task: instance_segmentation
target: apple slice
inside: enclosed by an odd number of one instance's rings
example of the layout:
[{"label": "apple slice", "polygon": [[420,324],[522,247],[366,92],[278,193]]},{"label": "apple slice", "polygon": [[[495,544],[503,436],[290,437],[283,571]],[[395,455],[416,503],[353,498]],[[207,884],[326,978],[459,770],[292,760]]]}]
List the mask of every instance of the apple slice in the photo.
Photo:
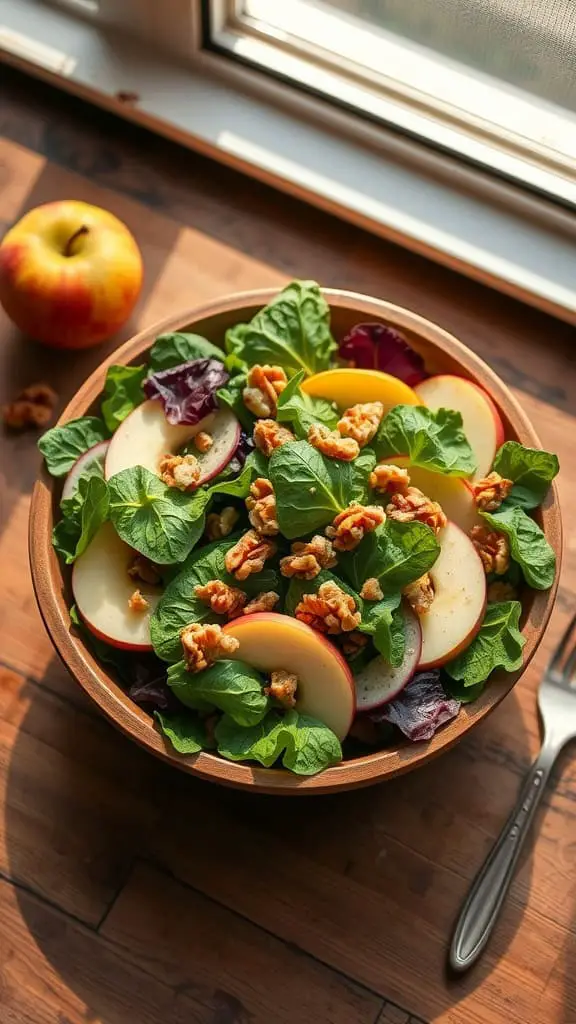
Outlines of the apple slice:
[{"label": "apple slice", "polygon": [[377,370],[354,368],[337,368],[316,374],[304,380],[301,386],[303,391],[311,396],[324,398],[335,403],[341,411],[354,404],[381,401],[385,408],[385,413],[397,404],[421,405],[422,401],[412,388],[397,378]]},{"label": "apple slice", "polygon": [[76,461],[70,470],[65,480],[62,493],[62,499],[67,499],[71,497],[76,489],[80,477],[92,464],[96,462],[100,463],[103,473],[106,454],[110,443],[107,439],[93,446],[80,456]]},{"label": "apple slice", "polygon": [[455,523],[449,522],[439,535],[440,553],[430,572],[435,593],[434,599],[428,611],[419,617],[422,633],[422,648],[417,670],[439,666],[452,659],[471,642],[481,626],[486,606],[486,578],[481,560],[469,537]]},{"label": "apple slice", "polygon": [[380,654],[371,660],[355,678],[357,711],[361,712],[371,710],[391,701],[401,692],[413,676],[420,659],[422,640],[422,633],[418,618],[410,609],[404,611],[405,619],[405,636],[406,642],[404,660],[400,666],[394,668]]},{"label": "apple slice", "polygon": [[235,656],[265,673],[283,669],[296,674],[299,681],[295,709],[324,723],[342,740],[347,735],[355,714],[355,689],[351,670],[341,654],[330,641],[307,625],[290,616],[274,613],[255,613],[233,620],[224,627],[224,631],[238,639],[240,645]]},{"label": "apple slice", "polygon": [[[74,563],[72,574],[72,590],[78,610],[87,627],[96,636],[115,647],[137,651],[148,651],[152,649],[150,638],[150,616],[161,596],[161,589],[130,578],[127,570],[134,557],[134,551],[120,539],[111,523],[107,522],[100,529],[85,552]],[[147,612],[134,612],[129,609],[128,600],[137,588],[148,601],[150,606]]]},{"label": "apple slice", "polygon": [[464,431],[476,458],[477,468],[474,478],[483,478],[489,473],[497,450],[505,440],[505,431],[499,412],[490,396],[478,385],[464,378],[452,375],[437,375],[427,379],[416,386],[415,390],[422,403],[434,411],[443,408],[459,411],[462,415]]},{"label": "apple slice", "polygon": [[141,404],[121,423],[111,440],[106,458],[105,469],[106,479],[125,469],[140,465],[157,474],[160,460],[166,453],[177,454],[201,431],[209,432],[213,439],[213,445],[204,455],[194,452],[201,464],[202,474],[198,485],[204,484],[222,471],[234,454],[239,443],[241,430],[239,421],[229,409],[223,408],[209,415],[195,425],[170,425],[166,419],[161,402],[154,400],[148,400]]},{"label": "apple slice", "polygon": [[477,510],[472,491],[467,482],[460,478],[451,477],[419,467],[410,465],[409,456],[393,455],[383,461],[408,469],[411,484],[419,489],[430,498],[440,504],[446,516],[468,534],[474,525],[485,525]]}]

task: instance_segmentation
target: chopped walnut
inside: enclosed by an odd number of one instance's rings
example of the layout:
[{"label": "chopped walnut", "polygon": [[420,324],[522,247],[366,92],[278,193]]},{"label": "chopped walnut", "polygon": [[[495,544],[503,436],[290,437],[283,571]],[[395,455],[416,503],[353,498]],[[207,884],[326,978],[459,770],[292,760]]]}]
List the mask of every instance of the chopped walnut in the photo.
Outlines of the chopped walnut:
[{"label": "chopped walnut", "polygon": [[295,673],[290,673],[284,670],[278,670],[271,673],[271,678],[270,685],[264,688],[264,692],[279,703],[282,707],[288,710],[296,706],[296,693],[298,685],[298,677]]},{"label": "chopped walnut", "polygon": [[242,590],[230,586],[222,581],[214,579],[203,585],[194,587],[194,593],[201,601],[210,606],[211,610],[216,614],[225,615],[231,620],[241,614],[248,597]]},{"label": "chopped walnut", "polygon": [[429,609],[433,602],[435,595],[432,579],[429,573],[425,573],[424,575],[404,587],[403,592],[413,610],[419,615],[426,613]]},{"label": "chopped walnut", "polygon": [[280,568],[282,575],[289,578],[294,577],[309,580],[314,578],[324,569],[331,569],[337,564],[337,560],[332,543],[329,539],[320,535],[315,535],[310,542],[294,542],[291,547],[292,554],[280,559]]},{"label": "chopped walnut", "polygon": [[384,596],[381,586],[377,578],[373,577],[366,579],[360,591],[360,596],[365,600],[374,602],[382,600]]},{"label": "chopped walnut", "polygon": [[180,637],[184,654],[184,660],[188,671],[195,673],[201,671],[206,668],[217,660],[234,654],[240,645],[237,639],[224,633],[219,625],[196,623],[192,623],[181,630]]},{"label": "chopped walnut", "polygon": [[263,535],[272,536],[279,533],[279,525],[277,519],[276,500],[273,487],[270,481],[265,478],[258,478],[251,484],[250,495],[245,499],[250,523],[257,532]]},{"label": "chopped walnut", "polygon": [[128,568],[128,574],[132,579],[139,580],[152,586],[159,585],[162,579],[158,566],[145,556],[140,554],[136,554]]},{"label": "chopped walnut", "polygon": [[280,599],[279,594],[273,591],[260,593],[244,607],[243,614],[246,615],[255,613],[272,611]]},{"label": "chopped walnut", "polygon": [[419,521],[432,528],[436,534],[446,526],[447,519],[440,505],[425,495],[417,488],[409,486],[405,492],[392,494],[390,502],[385,509],[389,518],[401,522]]},{"label": "chopped walnut", "polygon": [[5,426],[13,430],[20,430],[29,427],[42,427],[47,425],[52,418],[57,399],[57,394],[50,386],[44,383],[37,383],[24,388],[17,396],[14,401],[4,406],[2,410],[2,418]]},{"label": "chopped walnut", "polygon": [[353,503],[335,518],[331,526],[326,527],[325,533],[333,542],[335,549],[341,551],[353,550],[361,541],[366,534],[371,532],[385,521],[386,515],[383,509],[379,506],[364,506],[358,503]]},{"label": "chopped walnut", "polygon": [[206,535],[209,540],[219,540],[224,538],[230,534],[233,530],[240,517],[238,510],[232,506],[225,506],[220,513],[213,512],[207,516],[206,525]]},{"label": "chopped walnut", "polygon": [[375,467],[370,476],[370,486],[378,492],[400,493],[404,493],[410,485],[410,479],[408,470],[394,465],[383,463],[379,463]]},{"label": "chopped walnut", "polygon": [[354,629],[352,632],[343,634],[339,645],[342,652],[346,657],[352,659],[363,650],[370,638],[365,634]]},{"label": "chopped walnut", "polygon": [[381,401],[357,404],[345,410],[342,418],[338,421],[337,428],[342,435],[354,439],[362,449],[371,440],[377,431],[384,414],[384,406]]},{"label": "chopped walnut", "polygon": [[129,610],[136,613],[144,613],[150,608],[149,602],[142,594],[138,588],[132,594],[128,601]]},{"label": "chopped walnut", "polygon": [[360,447],[354,439],[342,437],[337,430],[331,431],[328,427],[318,424],[312,424],[308,431],[308,442],[321,453],[331,458],[347,461],[352,461],[359,455]]},{"label": "chopped walnut", "polygon": [[487,589],[487,598],[488,602],[502,602],[515,600],[519,597],[516,589],[510,582],[504,581],[495,581],[490,583]]},{"label": "chopped walnut", "polygon": [[247,579],[249,575],[259,572],[263,569],[266,560],[274,556],[277,549],[276,544],[271,540],[263,537],[254,530],[248,530],[226,554],[225,559],[226,571],[234,575],[237,580],[241,581]]},{"label": "chopped walnut", "polygon": [[211,434],[205,431],[199,431],[194,437],[194,444],[197,450],[202,454],[206,454],[214,444],[214,440]]},{"label": "chopped walnut", "polygon": [[322,584],[316,593],[304,594],[294,613],[296,618],[320,632],[334,635],[355,630],[361,621],[361,614],[356,609],[356,603],[353,597],[345,592],[334,582],[329,581]]},{"label": "chopped walnut", "polygon": [[194,455],[188,454],[183,456],[166,454],[161,460],[159,466],[160,477],[167,486],[175,487],[182,491],[191,491],[197,488],[201,473],[200,463]]},{"label": "chopped walnut", "polygon": [[486,526],[473,526],[470,532],[470,538],[480,557],[486,574],[492,573],[503,575],[508,569],[510,562],[510,548],[507,536]]},{"label": "chopped walnut", "polygon": [[243,401],[250,412],[258,418],[268,418],[276,415],[278,395],[283,391],[287,383],[287,377],[285,371],[280,366],[261,365],[257,364],[248,371],[247,384],[243,391]]},{"label": "chopped walnut", "polygon": [[480,509],[484,511],[494,511],[499,508],[502,503],[509,494],[513,485],[513,481],[502,477],[498,472],[491,472],[487,477],[472,482],[472,488],[476,505]]},{"label": "chopped walnut", "polygon": [[295,440],[295,435],[287,428],[279,424],[275,420],[269,419],[259,419],[254,428],[253,437],[256,448],[263,452],[266,457],[269,457],[275,449],[287,443]]}]

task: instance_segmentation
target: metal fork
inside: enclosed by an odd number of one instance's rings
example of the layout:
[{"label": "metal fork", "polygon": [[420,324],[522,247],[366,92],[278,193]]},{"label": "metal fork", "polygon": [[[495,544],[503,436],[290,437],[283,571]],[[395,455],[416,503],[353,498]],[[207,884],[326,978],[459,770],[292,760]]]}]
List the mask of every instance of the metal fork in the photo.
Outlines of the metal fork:
[{"label": "metal fork", "polygon": [[449,954],[449,962],[452,969],[458,972],[466,971],[481,955],[491,934],[513,877],[520,853],[544,791],[551,770],[560,752],[567,742],[576,736],[576,615],[574,615],[549,663],[539,688],[538,703],[543,726],[543,742],[539,755],[530,770],[516,805],[493,848],[475,880],[464,904],[454,932]]}]

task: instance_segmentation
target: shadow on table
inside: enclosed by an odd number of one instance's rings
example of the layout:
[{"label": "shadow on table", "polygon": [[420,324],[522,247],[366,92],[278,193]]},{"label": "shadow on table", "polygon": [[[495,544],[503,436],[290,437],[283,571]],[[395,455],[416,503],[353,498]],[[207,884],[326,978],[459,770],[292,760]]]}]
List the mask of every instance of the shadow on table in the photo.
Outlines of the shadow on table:
[{"label": "shadow on table", "polygon": [[[5,817],[8,874],[15,881],[19,913],[13,932],[26,928],[57,976],[49,981],[59,1024],[66,1024],[77,999],[87,1006],[86,1019],[108,1024],[124,1024],[133,1020],[174,1024],[190,1019],[225,1024],[264,1021],[262,1006],[274,980],[247,967],[242,978],[205,946],[205,930],[225,913],[233,926],[245,928],[251,941],[275,945],[270,931],[285,941],[276,945],[280,979],[284,957],[305,954],[317,971],[373,1000],[375,992],[429,1022],[488,982],[520,926],[533,868],[528,857],[494,939],[480,965],[464,979],[446,979],[444,964],[451,928],[466,891],[511,806],[530,756],[516,694],[459,746],[420,771],[381,786],[337,796],[279,800],[223,790],[180,774],[142,752],[98,717],[62,695],[28,683],[27,706],[9,757]],[[374,1020],[367,1012],[334,1016],[327,1001],[325,1019],[344,1024]],[[164,888],[183,905],[182,913],[166,917]],[[566,962],[565,984],[570,1005],[574,1002],[576,981]],[[200,905],[204,929],[184,912],[190,900]],[[338,912],[353,899],[356,910],[343,925]],[[43,974],[48,968],[28,951],[31,971]],[[150,884],[133,884],[141,866]],[[276,1021],[304,1022],[307,1017],[292,1014]],[[502,745],[504,735],[514,736],[513,751]],[[386,908],[386,917],[374,916],[374,907]],[[329,885],[334,899],[323,903]],[[506,992],[499,993],[504,1014]]]}]

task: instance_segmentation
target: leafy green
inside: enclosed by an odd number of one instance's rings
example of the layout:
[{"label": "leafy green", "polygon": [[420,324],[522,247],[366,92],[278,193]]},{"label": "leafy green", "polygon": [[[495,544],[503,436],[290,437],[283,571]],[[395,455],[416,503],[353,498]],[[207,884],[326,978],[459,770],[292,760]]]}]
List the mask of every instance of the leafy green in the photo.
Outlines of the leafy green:
[{"label": "leafy green", "polygon": [[199,335],[183,332],[174,332],[161,335],[154,342],[149,354],[150,369],[152,373],[171,368],[196,359],[213,358],[223,362],[225,357],[223,350]]},{"label": "leafy green", "polygon": [[102,415],[109,431],[113,433],[121,423],[144,399],[142,384],[146,376],[147,370],[146,366],[132,366],[114,365],[108,368],[104,388],[104,399],[101,406]]},{"label": "leafy green", "polygon": [[305,441],[301,440],[276,448],[270,458],[269,475],[276,494],[279,526],[282,534],[289,539],[302,536],[327,525],[353,501],[364,501],[367,494],[369,477],[375,463],[374,452],[365,449],[352,463],[327,458]]},{"label": "leafy green", "polygon": [[560,470],[557,456],[545,451],[526,447],[515,441],[506,441],[496,453],[493,469],[503,477],[515,482],[506,504],[516,505],[526,510],[534,509],[544,500],[552,480]]},{"label": "leafy green", "polygon": [[52,537],[54,548],[67,564],[71,564],[85,551],[100,527],[108,519],[109,509],[109,497],[108,486],[102,477],[86,475],[80,477],[77,489],[72,497],[61,502],[62,519],[55,525]]},{"label": "leafy green", "polygon": [[204,724],[199,718],[187,712],[167,714],[156,710],[154,714],[162,733],[170,742],[177,753],[184,755],[189,755],[197,753],[204,749],[210,749],[213,745],[208,738]]},{"label": "leafy green", "polygon": [[251,434],[253,430],[255,422],[255,418],[249,411],[243,401],[243,392],[247,383],[246,373],[242,373],[230,378],[227,384],[217,390],[216,396],[220,403],[229,408],[235,415],[245,430]]},{"label": "leafy green", "polygon": [[[522,607],[519,601],[508,601],[488,605],[483,623],[478,633],[470,645],[456,658],[444,666],[447,673],[454,679],[462,682],[464,687],[478,687],[486,682],[491,672],[497,668],[503,668],[510,672],[518,670],[522,664],[522,650],[526,641],[518,627]],[[480,695],[478,689],[474,695]]]},{"label": "leafy green", "polygon": [[440,553],[440,546],[432,529],[419,521],[403,523],[388,518],[385,523],[363,539],[358,547],[352,552],[344,552],[339,555],[339,567],[354,588],[360,591],[365,580],[372,577],[377,578],[385,595],[395,593],[430,569]]},{"label": "leafy green", "polygon": [[98,443],[108,438],[109,434],[103,421],[96,417],[88,416],[72,420],[61,426],[54,427],[47,431],[38,441],[38,447],[44,457],[48,471],[54,476],[62,476],[68,473],[80,455]]},{"label": "leafy green", "polygon": [[169,583],[151,618],[151,641],[158,656],[169,663],[179,661],[182,655],[180,631],[191,622],[222,622],[222,617],[213,613],[210,608],[195,595],[194,588],[216,579],[242,589],[250,598],[263,591],[279,591],[280,583],[278,574],[274,569],[266,567],[259,573],[252,575],[240,583],[225,570],[225,554],[237,541],[237,537],[224,541],[216,541],[194,552],[187,560],[181,572]]},{"label": "leafy green", "polygon": [[513,506],[508,507],[504,506],[494,513],[484,512],[480,513],[492,528],[504,534],[509,538],[511,556],[521,567],[526,582],[535,589],[545,590],[551,587],[554,581],[556,569],[556,556],[537,523],[526,514],[521,508]]},{"label": "leafy green", "polygon": [[239,475],[237,477],[216,482],[208,488],[208,493],[209,497],[219,494],[228,495],[232,497],[242,498],[246,498],[250,491],[250,487],[254,474],[252,463],[247,460]]},{"label": "leafy green", "polygon": [[283,766],[300,775],[313,775],[340,761],[342,754],[340,743],[332,731],[319,721],[291,710],[282,717],[275,711],[270,711],[260,723],[248,729],[241,729],[225,714],[216,727],[215,734],[220,755],[232,761],[254,760],[266,767],[273,765],[282,754]]},{"label": "leafy green", "polygon": [[263,690],[264,681],[261,675],[247,664],[239,660],[220,660],[203,671],[193,674],[188,671],[183,661],[169,667],[168,672],[168,684],[177,698],[188,707],[201,710],[210,705],[218,708],[225,713],[239,725],[248,727],[256,724],[262,720],[269,708],[270,702]]},{"label": "leafy green", "polygon": [[331,357],[337,346],[330,332],[330,309],[317,284],[311,281],[293,281],[266,307],[258,312],[249,324],[239,324],[226,332],[226,351],[230,354],[225,364],[232,369],[242,365],[268,364],[279,365],[292,374],[302,369],[307,375],[311,375],[329,367]]},{"label": "leafy green", "polygon": [[408,455],[413,465],[454,476],[468,476],[476,470],[476,463],[472,450],[462,428],[463,422],[461,413],[445,409],[433,411],[423,406],[399,405],[391,409],[382,422],[373,443],[379,461],[393,454]]},{"label": "leafy green", "polygon": [[332,429],[336,426],[339,417],[337,411],[332,403],[324,399],[310,396],[301,390],[300,385],[305,376],[305,371],[301,370],[292,377],[278,398],[276,419],[280,422],[289,424],[298,437],[303,438],[307,437],[309,427],[313,424],[319,423]]},{"label": "leafy green", "polygon": [[400,607],[401,593],[396,593],[385,597],[379,602],[364,602],[362,620],[358,629],[372,637],[375,647],[388,663],[396,667],[400,666],[403,662],[405,650],[405,636],[404,617]]},{"label": "leafy green", "polygon": [[119,536],[132,547],[155,562],[165,564],[184,561],[204,532],[206,506],[208,501],[208,493],[201,488],[189,494],[164,485],[157,476],[140,465],[120,471],[109,480],[110,502],[110,516]]}]

